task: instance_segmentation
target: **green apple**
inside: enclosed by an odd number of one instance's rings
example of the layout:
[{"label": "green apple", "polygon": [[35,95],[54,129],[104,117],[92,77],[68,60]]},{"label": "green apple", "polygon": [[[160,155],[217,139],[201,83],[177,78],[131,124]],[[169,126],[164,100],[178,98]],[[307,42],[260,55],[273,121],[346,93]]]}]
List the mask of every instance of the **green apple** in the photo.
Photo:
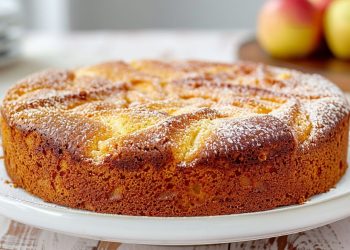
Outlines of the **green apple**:
[{"label": "green apple", "polygon": [[321,35],[322,23],[320,17],[320,10],[307,0],[268,0],[263,6],[258,17],[257,36],[259,42],[263,49],[273,56],[281,58],[294,58],[307,56],[311,53],[318,47]]},{"label": "green apple", "polygon": [[324,30],[327,43],[330,49],[335,56],[339,58],[346,59],[350,59],[350,0],[334,0],[330,5],[326,11],[324,21]]}]

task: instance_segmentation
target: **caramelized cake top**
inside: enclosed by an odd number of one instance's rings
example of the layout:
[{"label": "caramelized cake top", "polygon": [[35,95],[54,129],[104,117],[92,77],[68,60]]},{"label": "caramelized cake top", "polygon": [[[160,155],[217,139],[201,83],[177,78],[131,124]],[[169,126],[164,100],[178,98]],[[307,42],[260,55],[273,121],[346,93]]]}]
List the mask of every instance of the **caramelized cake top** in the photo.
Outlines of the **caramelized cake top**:
[{"label": "caramelized cake top", "polygon": [[250,63],[225,64],[195,61],[173,62],[152,61],[148,60],[128,63],[119,61],[100,64],[94,66],[72,70],[51,70],[36,74],[22,80],[7,93],[1,110],[3,118],[12,126],[29,133],[36,132],[45,139],[50,147],[55,151],[65,150],[77,159],[99,164],[105,162],[118,166],[136,168],[145,164],[151,164],[160,167],[171,162],[178,166],[217,165],[218,161],[231,164],[242,163],[252,164],[272,159],[277,155],[289,154],[298,150],[306,150],[327,136],[349,113],[348,104],[340,90],[323,77],[285,69]]}]

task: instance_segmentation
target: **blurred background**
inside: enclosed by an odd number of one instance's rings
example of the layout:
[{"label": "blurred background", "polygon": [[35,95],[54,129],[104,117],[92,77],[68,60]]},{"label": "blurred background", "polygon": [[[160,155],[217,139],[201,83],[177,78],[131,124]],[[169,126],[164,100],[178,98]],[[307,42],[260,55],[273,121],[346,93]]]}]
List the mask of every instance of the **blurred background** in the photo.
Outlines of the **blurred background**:
[{"label": "blurred background", "polygon": [[27,71],[50,67],[69,67],[115,59],[155,58],[170,59],[183,59],[187,58],[198,59],[231,61],[233,57],[233,41],[225,34],[219,40],[217,35],[211,36],[210,32],[239,30],[243,32],[252,32],[255,28],[256,19],[258,11],[263,2],[259,0],[240,1],[224,0],[218,1],[205,0],[99,0],[0,0],[0,66],[9,65],[16,61],[26,64]]},{"label": "blurred background", "polygon": [[17,62],[16,67],[0,71],[2,81],[10,81],[17,76],[21,76],[39,70],[52,67],[68,68],[118,59],[127,60],[153,58],[169,60],[184,59],[194,59],[231,62],[238,60],[247,60],[297,69],[308,72],[322,74],[350,92],[350,0],[251,0],[247,1],[231,0],[98,0],[0,0],[0,68]]},{"label": "blurred background", "polygon": [[254,29],[255,26],[257,13],[263,2],[262,0],[251,0],[247,1],[231,0],[222,0],[218,1],[208,0],[112,0],[101,0],[103,1],[89,0],[20,0],[18,3],[22,10],[25,29],[52,31],[57,32],[77,30],[105,30],[156,29],[222,29],[245,28]]},{"label": "blurred background", "polygon": [[69,68],[92,64],[110,60],[129,60],[147,58],[174,59],[198,59],[222,61],[231,61],[236,60],[236,50],[241,39],[247,34],[251,34],[254,30],[258,11],[264,1],[258,0],[241,1],[235,0],[221,0],[221,2],[210,0],[65,0],[0,0],[0,99],[9,86],[26,75],[48,68]]}]

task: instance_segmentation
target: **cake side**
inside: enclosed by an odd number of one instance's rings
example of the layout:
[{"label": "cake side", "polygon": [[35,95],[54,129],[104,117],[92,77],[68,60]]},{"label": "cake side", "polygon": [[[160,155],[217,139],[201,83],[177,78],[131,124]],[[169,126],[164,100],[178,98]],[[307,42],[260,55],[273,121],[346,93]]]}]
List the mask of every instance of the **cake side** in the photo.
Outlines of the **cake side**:
[{"label": "cake side", "polygon": [[303,74],[299,72],[248,63],[226,64],[199,62],[180,62],[138,61],[130,64],[119,62],[103,64],[73,71],[50,71],[26,78],[8,92],[1,109],[3,142],[6,168],[14,183],[47,201],[72,207],[107,213],[160,216],[190,216],[228,214],[266,210],[279,206],[301,203],[311,196],[328,190],[336,184],[347,168],[347,153],[349,110],[348,105],[340,90],[320,76]]},{"label": "cake side", "polygon": [[144,165],[137,169],[124,168],[117,168],[107,164],[96,165],[90,162],[78,161],[65,152],[58,154],[54,149],[45,147],[46,142],[34,132],[26,134],[11,128],[2,120],[2,126],[6,168],[9,175],[15,184],[29,192],[50,202],[71,207],[106,213],[134,215],[163,216],[192,216],[230,214],[266,210],[285,205],[298,204],[303,202],[313,195],[327,191],[336,184],[347,169],[347,161],[348,121],[344,120],[340,123],[338,128],[316,148],[305,153],[296,154],[287,154],[283,157],[279,157],[270,162],[257,164],[229,166],[217,161],[211,164],[198,166],[194,168],[181,168],[170,162],[161,169],[151,165]]}]

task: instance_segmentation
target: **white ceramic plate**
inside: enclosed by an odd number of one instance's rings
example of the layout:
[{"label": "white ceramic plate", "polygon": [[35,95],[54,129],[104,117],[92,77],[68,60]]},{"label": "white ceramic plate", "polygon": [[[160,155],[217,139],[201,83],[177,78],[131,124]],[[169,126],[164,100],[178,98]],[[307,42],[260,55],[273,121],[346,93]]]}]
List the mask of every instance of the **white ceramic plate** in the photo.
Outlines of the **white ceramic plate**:
[{"label": "white ceramic plate", "polygon": [[88,238],[129,243],[135,243],[165,245],[183,245],[221,243],[257,239],[293,233],[318,227],[341,219],[350,216],[350,171],[345,175],[335,188],[328,192],[314,197],[309,201],[302,205],[284,207],[268,211],[233,215],[198,217],[172,217],[168,218],[133,216],[111,215],[101,214],[68,208],[47,203],[27,193],[21,189],[5,183],[8,178],[3,165],[3,160],[0,164],[0,213],[15,220],[41,228]]}]

